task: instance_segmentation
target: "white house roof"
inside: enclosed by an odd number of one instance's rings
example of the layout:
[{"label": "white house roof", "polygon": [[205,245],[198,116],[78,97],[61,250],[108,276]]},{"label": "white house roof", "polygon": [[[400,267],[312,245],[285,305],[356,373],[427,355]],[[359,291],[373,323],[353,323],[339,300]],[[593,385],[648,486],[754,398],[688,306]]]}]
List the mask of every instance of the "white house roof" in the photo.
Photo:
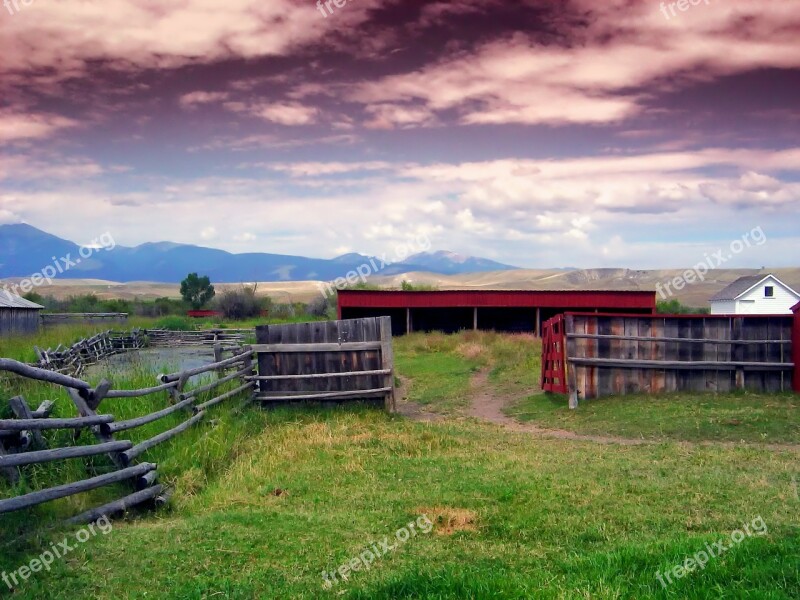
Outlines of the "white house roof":
[{"label": "white house roof", "polygon": [[21,297],[4,290],[0,290],[0,308],[14,308],[37,309],[43,309],[44,307]]},{"label": "white house roof", "polygon": [[794,294],[800,298],[799,294],[772,274],[765,275],[754,275],[741,277],[733,282],[713,296],[711,297],[710,301],[731,301],[737,299],[766,280],[771,278],[782,285]]}]

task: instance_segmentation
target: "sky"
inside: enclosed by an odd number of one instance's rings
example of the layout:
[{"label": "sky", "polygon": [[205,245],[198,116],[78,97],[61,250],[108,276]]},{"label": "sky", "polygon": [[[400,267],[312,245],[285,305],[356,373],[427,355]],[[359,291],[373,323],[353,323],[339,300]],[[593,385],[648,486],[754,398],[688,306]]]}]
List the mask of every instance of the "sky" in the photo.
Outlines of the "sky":
[{"label": "sky", "polygon": [[[726,267],[799,266],[800,230],[800,0],[565,1],[517,0],[337,0],[326,7],[311,0],[8,0],[0,8],[0,223],[25,222],[81,244],[108,232],[123,246],[163,240],[221,248],[233,252],[267,252],[330,258],[350,251],[376,255],[424,234],[434,247],[530,268],[581,267],[674,268],[693,265],[718,249],[736,245]],[[763,244],[736,244],[757,229]]]}]

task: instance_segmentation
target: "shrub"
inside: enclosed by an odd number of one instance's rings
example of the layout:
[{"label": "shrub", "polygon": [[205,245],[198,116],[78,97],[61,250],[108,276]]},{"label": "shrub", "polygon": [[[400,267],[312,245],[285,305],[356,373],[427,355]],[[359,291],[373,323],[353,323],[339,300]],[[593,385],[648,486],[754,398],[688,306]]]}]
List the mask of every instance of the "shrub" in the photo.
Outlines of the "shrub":
[{"label": "shrub", "polygon": [[326,317],[330,319],[335,319],[337,311],[337,303],[335,295],[326,296],[324,295],[319,295],[307,304],[305,308],[305,313],[310,316],[317,317]]},{"label": "shrub", "polygon": [[216,304],[217,309],[222,312],[225,318],[235,320],[251,318],[259,316],[262,309],[262,303],[256,296],[256,286],[247,286],[243,285],[238,289],[229,289],[224,291],[217,297]]},{"label": "shrub", "polygon": [[657,313],[662,314],[710,314],[710,309],[706,307],[702,308],[696,308],[684,305],[676,299],[672,299],[668,301],[657,301]]},{"label": "shrub", "polygon": [[438,291],[438,286],[430,284],[419,283],[415,284],[404,279],[401,283],[401,291]]}]

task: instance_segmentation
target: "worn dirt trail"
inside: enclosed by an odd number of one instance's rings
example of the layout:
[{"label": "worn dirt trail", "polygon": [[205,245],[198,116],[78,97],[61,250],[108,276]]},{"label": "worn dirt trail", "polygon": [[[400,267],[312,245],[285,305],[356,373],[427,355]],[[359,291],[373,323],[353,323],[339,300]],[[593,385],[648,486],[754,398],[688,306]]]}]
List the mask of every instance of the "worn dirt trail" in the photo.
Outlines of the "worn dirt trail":
[{"label": "worn dirt trail", "polygon": [[[651,445],[666,443],[677,443],[693,447],[703,447],[710,446],[728,448],[745,447],[775,451],[793,451],[800,454],[800,445],[786,444],[764,444],[711,441],[698,442],[636,438],[575,433],[567,430],[543,428],[532,423],[522,423],[510,417],[503,412],[507,402],[505,398],[494,391],[488,381],[489,369],[477,372],[471,379],[472,395],[471,402],[467,415],[471,417],[497,425],[509,431],[524,433],[549,438],[628,446]],[[426,411],[418,405],[405,399],[409,381],[404,379],[398,403],[398,412],[414,420],[429,422],[444,420],[448,417]]]},{"label": "worn dirt trail", "polygon": [[514,432],[524,432],[549,437],[561,439],[589,441],[606,444],[637,445],[652,443],[648,440],[617,437],[611,436],[587,435],[579,434],[565,430],[543,428],[531,423],[522,423],[506,415],[503,411],[506,404],[505,400],[493,391],[488,381],[488,370],[482,370],[475,374],[471,380],[472,390],[472,401],[470,409],[470,416],[494,423]]}]

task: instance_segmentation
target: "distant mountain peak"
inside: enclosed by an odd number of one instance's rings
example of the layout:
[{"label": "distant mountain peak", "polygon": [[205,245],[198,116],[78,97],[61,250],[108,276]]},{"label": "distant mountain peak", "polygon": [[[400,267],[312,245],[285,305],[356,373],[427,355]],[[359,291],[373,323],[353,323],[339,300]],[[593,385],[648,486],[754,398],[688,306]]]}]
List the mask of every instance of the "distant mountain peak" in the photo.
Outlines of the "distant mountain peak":
[{"label": "distant mountain peak", "polygon": [[414,258],[427,258],[446,259],[458,263],[463,263],[469,260],[471,257],[454,252],[445,250],[441,250],[437,251],[429,251],[421,252],[411,256],[406,259],[407,262],[414,262]]},{"label": "distant mountain peak", "polygon": [[350,253],[346,253],[331,259],[334,262],[343,263],[347,263],[355,261],[368,261],[371,257],[355,252]]},{"label": "distant mountain peak", "polygon": [[441,250],[439,251],[428,251],[415,254],[404,260],[401,264],[414,266],[414,270],[422,270],[449,275],[476,272],[514,270],[518,268],[513,266],[501,263],[488,259],[464,255],[451,251]]}]

